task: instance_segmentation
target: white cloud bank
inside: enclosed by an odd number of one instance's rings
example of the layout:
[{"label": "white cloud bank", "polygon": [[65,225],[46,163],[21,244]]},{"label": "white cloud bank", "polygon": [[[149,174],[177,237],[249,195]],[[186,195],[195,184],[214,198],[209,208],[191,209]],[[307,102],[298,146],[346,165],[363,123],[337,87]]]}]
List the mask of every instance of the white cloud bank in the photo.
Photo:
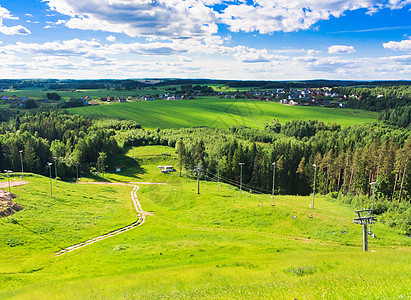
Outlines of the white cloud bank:
[{"label": "white cloud bank", "polygon": [[3,26],[3,20],[6,19],[14,20],[18,20],[18,18],[11,15],[9,11],[6,9],[0,6],[0,33],[2,33],[8,35],[27,35],[31,33],[28,29],[20,25],[7,27],[9,26]]},{"label": "white cloud bank", "polygon": [[230,47],[216,44],[206,47],[200,42],[187,44],[187,40],[177,40],[170,42],[133,43],[129,44],[116,42],[107,44],[94,40],[73,39],[69,40],[43,43],[21,43],[0,45],[2,68],[2,75],[9,78],[19,78],[24,71],[25,76],[41,78],[45,76],[56,78],[110,78],[153,77],[173,77],[178,76],[183,78],[198,77],[234,79],[260,79],[279,80],[317,78],[323,77],[326,72],[328,79],[401,79],[408,78],[411,74],[411,55],[388,56],[379,58],[355,58],[325,57],[323,53],[307,50],[295,51],[291,53],[277,56],[275,51],[242,46]]}]

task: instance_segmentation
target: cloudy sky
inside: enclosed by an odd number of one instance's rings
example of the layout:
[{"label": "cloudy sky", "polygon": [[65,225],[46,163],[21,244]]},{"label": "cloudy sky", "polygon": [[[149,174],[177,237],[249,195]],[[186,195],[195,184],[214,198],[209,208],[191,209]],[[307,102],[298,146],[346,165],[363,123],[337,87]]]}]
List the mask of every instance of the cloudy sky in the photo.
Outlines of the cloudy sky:
[{"label": "cloudy sky", "polygon": [[222,0],[0,0],[0,78],[72,78],[76,79],[121,78],[193,78],[269,80],[339,79],[370,80],[384,80],[411,79],[411,0],[234,0],[230,1]]}]

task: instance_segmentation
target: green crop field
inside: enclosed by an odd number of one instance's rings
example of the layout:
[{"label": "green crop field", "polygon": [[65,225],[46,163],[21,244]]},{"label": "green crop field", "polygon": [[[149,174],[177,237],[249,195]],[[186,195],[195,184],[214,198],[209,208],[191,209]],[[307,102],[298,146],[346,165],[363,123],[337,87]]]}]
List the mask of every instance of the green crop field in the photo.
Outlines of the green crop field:
[{"label": "green crop field", "polygon": [[162,87],[155,89],[148,87],[140,90],[134,90],[130,91],[110,89],[111,90],[101,89],[90,89],[68,90],[64,91],[56,90],[45,90],[38,88],[32,88],[16,90],[9,91],[0,93],[3,95],[22,97],[27,97],[35,100],[42,99],[46,98],[46,93],[58,93],[63,99],[67,100],[71,98],[83,98],[87,96],[97,100],[97,99],[107,97],[135,97],[139,95],[142,96],[149,94],[149,95],[158,94],[163,94],[167,92],[167,87]]},{"label": "green crop field", "polygon": [[[270,196],[241,193],[228,185],[202,181],[197,196],[197,182],[187,177],[178,177],[177,173],[161,174],[156,166],[175,163],[174,148],[150,146],[136,148],[117,158],[117,163],[128,162],[121,174],[108,173],[102,178],[81,178],[81,184],[59,182],[58,188],[53,181],[54,198],[50,197],[49,179],[41,176],[24,176],[29,184],[12,188],[12,192],[19,197],[14,200],[26,208],[15,214],[16,224],[10,222],[10,217],[0,218],[0,299],[277,299],[405,299],[411,295],[411,239],[379,223],[372,226],[377,238],[370,238],[369,252],[362,252],[362,226],[351,223],[354,217],[353,208],[330,200],[325,197],[316,197],[316,208],[312,218],[307,217],[311,198],[298,196],[276,196],[273,203]],[[142,226],[60,256],[53,254],[57,250],[130,224],[137,219],[130,197],[132,186],[114,185],[96,185],[85,182],[102,180],[132,182],[162,182],[166,185],[151,185],[139,184],[138,197],[144,211],[150,212]],[[15,173],[11,180],[20,180]]]},{"label": "green crop field", "polygon": [[139,123],[145,128],[158,128],[162,129],[198,126],[207,126],[219,128],[227,128],[233,125],[242,125],[257,128],[262,128],[264,124],[276,118],[283,124],[288,121],[295,119],[305,120],[314,119],[321,119],[324,123],[335,122],[345,126],[367,122],[376,121],[379,113],[355,110],[318,107],[288,106],[280,104],[250,100],[211,97],[192,100],[167,101],[163,100],[126,103],[113,103],[105,105],[75,108],[70,109],[69,112],[90,115],[102,115],[133,120]]}]

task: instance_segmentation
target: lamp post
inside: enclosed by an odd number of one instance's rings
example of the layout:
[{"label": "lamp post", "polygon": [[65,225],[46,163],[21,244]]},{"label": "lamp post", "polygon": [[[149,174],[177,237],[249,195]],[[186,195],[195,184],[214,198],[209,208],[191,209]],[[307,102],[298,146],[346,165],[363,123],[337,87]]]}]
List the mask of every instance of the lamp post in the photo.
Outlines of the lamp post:
[{"label": "lamp post", "polygon": [[312,206],[312,210],[314,209],[314,205],[315,191],[315,187],[316,173],[317,165],[315,164],[313,164],[314,170],[314,174],[313,189],[313,195]]},{"label": "lamp post", "polygon": [[8,181],[9,193],[9,198],[11,213],[11,222],[13,222],[13,205],[11,191],[10,183],[9,174],[13,172],[9,170],[4,170],[7,174]]},{"label": "lamp post", "polygon": [[242,179],[243,167],[244,163],[239,163],[241,169],[240,174],[240,193],[242,190]]},{"label": "lamp post", "polygon": [[58,185],[57,176],[58,178],[57,173],[57,157],[54,157],[55,165],[55,174],[56,186],[58,186]]},{"label": "lamp post", "polygon": [[275,169],[276,163],[274,162],[272,163],[273,167],[273,177],[272,192],[272,200],[274,200],[275,183]]},{"label": "lamp post", "polygon": [[21,165],[22,175],[22,179],[24,177],[24,173],[23,162],[23,157],[22,156],[23,150],[19,150],[21,161]]},{"label": "lamp post", "polygon": [[48,168],[49,166],[50,181],[50,189],[51,197],[53,197],[52,190],[52,184],[51,169],[52,163],[48,162],[47,161]]}]

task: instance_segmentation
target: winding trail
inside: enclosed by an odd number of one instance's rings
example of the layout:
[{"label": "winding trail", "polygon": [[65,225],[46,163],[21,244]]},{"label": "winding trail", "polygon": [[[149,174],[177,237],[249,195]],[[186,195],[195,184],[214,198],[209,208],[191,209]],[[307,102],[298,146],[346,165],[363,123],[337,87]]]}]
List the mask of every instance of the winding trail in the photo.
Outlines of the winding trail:
[{"label": "winding trail", "polygon": [[[81,248],[94,243],[120,234],[128,231],[144,224],[146,219],[146,215],[151,215],[151,213],[145,212],[142,208],[140,203],[137,197],[137,191],[139,188],[139,186],[133,184],[133,189],[131,192],[131,198],[136,211],[138,215],[138,219],[131,224],[121,228],[102,235],[71,246],[65,248],[55,252],[56,256],[60,256]],[[156,183],[138,183],[141,184],[154,184]],[[106,183],[93,183],[96,184],[108,184]],[[158,185],[162,183],[157,183]],[[128,183],[124,185],[129,185]]]}]

